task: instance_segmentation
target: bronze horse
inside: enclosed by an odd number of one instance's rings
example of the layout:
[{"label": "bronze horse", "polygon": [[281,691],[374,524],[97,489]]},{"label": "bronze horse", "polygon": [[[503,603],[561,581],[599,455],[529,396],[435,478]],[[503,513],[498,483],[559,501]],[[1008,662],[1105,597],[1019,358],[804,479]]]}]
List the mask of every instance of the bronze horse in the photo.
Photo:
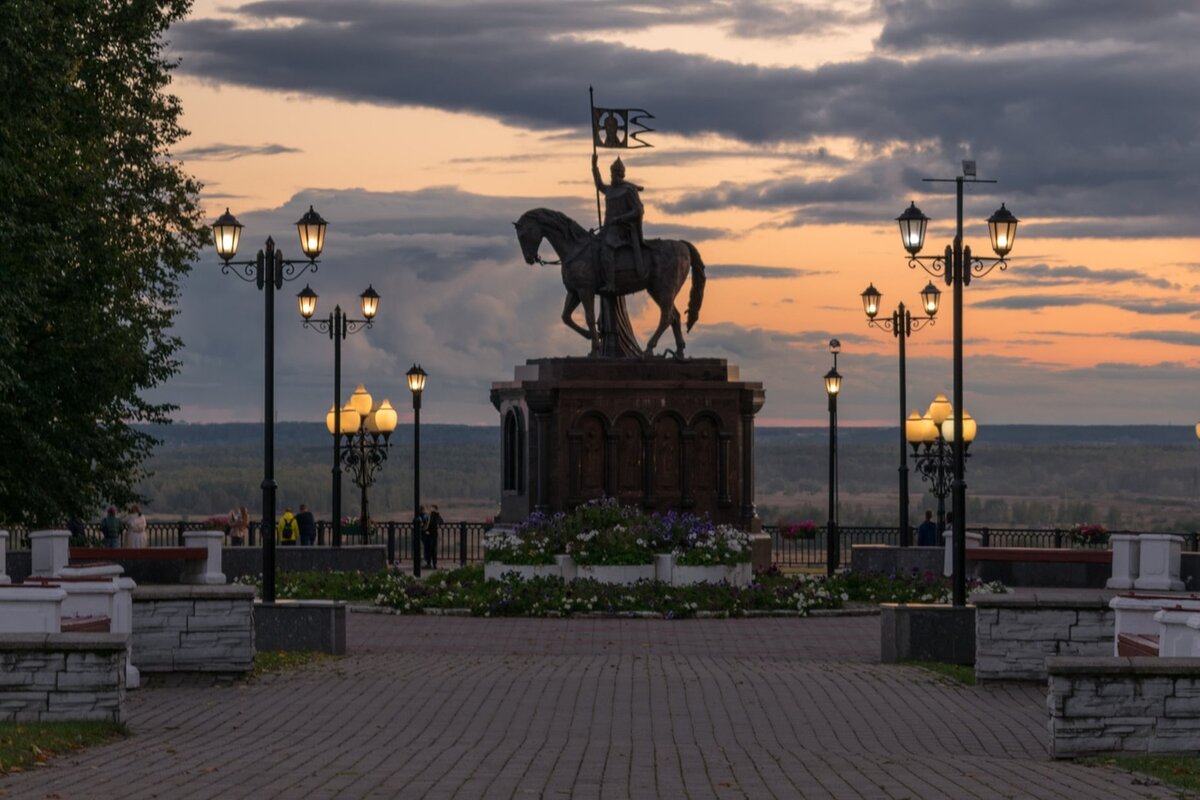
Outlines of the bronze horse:
[{"label": "bronze horse", "polygon": [[[592,354],[599,353],[601,345],[597,329],[593,300],[602,281],[598,267],[600,241],[598,237],[561,212],[543,208],[536,208],[524,213],[514,224],[525,261],[529,264],[544,263],[537,254],[543,239],[548,240],[559,258],[563,283],[567,291],[562,317],[564,323],[592,342]],[[631,255],[626,249],[619,253],[616,280],[618,295],[626,295],[645,290],[660,308],[660,318],[657,328],[647,343],[643,356],[649,357],[669,324],[672,329],[676,344],[675,357],[682,358],[684,347],[680,316],[674,304],[690,269],[692,281],[687,312],[687,329],[689,333],[698,318],[706,281],[704,264],[696,248],[690,242],[679,240],[650,239],[644,242],[643,257],[646,261],[646,278],[642,279],[633,268]],[[572,317],[575,308],[583,304],[587,327],[580,326]]]}]

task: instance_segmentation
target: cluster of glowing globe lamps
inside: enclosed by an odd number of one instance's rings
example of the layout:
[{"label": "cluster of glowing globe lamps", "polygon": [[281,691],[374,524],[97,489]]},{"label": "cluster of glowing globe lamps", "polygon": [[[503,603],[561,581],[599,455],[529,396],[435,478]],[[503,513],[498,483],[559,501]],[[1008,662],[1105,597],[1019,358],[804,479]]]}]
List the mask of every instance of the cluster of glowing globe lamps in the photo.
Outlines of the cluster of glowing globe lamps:
[{"label": "cluster of glowing globe lamps", "polygon": [[[341,411],[340,431],[349,439],[361,432],[371,435],[373,442],[378,442],[381,437],[386,442],[397,426],[399,416],[387,398],[375,405],[372,397],[362,384],[359,384]],[[331,436],[335,431],[335,410],[332,406],[326,417],[327,428]]]},{"label": "cluster of glowing globe lamps", "polygon": [[[953,406],[943,393],[939,393],[923,416],[917,411],[912,411],[906,421],[905,430],[906,438],[916,454],[923,445],[927,453],[940,441],[945,444],[953,443],[956,436],[956,423]],[[968,449],[977,434],[977,423],[965,409],[963,415],[963,434],[964,450]]]}]

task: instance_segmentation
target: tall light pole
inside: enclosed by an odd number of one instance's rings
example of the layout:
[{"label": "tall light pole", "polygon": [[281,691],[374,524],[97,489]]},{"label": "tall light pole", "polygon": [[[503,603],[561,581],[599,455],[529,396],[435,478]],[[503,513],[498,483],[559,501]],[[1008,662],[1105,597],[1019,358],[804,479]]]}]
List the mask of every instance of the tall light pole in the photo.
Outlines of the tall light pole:
[{"label": "tall light pole", "polygon": [[309,269],[317,270],[317,260],[323,249],[327,222],[311,207],[296,224],[305,261],[286,260],[269,236],[263,249],[259,249],[255,261],[234,261],[243,227],[228,210],[212,224],[218,256],[222,259],[222,273],[235,275],[245,281],[254,283],[263,291],[265,312],[264,319],[265,336],[264,349],[264,477],[261,485],[263,513],[262,534],[263,562],[263,602],[275,602],[275,542],[274,527],[277,486],[274,477],[274,294],[287,281],[296,279]]},{"label": "tall light pole", "polygon": [[[963,245],[963,189],[967,177],[970,183],[996,183],[992,180],[977,180],[974,161],[963,161],[963,174],[952,179],[923,179],[928,182],[954,182],[956,186],[956,231],[953,243],[946,246],[942,256],[922,257],[918,255],[923,246],[928,218],[913,203],[897,218],[904,247],[909,253],[909,267],[914,268],[919,265],[933,276],[942,276],[953,289],[954,320],[953,337],[953,404],[955,408],[963,409],[963,287],[968,285],[973,275],[981,278],[998,265],[1002,271],[1007,267],[1006,257],[1013,247],[1018,220],[1003,204],[987,221],[992,247],[998,258],[988,259],[974,257],[969,246]],[[953,454],[953,605],[964,606],[966,602],[965,559],[965,520],[964,437],[955,435],[952,448]]]},{"label": "tall light pole", "polygon": [[341,342],[349,335],[371,327],[378,308],[380,298],[371,285],[360,296],[360,305],[364,319],[358,320],[349,318],[343,314],[340,305],[336,305],[334,311],[325,319],[311,320],[316,310],[318,295],[307,285],[297,296],[304,327],[327,333],[334,342],[334,381],[333,406],[327,420],[332,423],[331,433],[333,437],[332,512],[333,526],[332,543],[334,547],[341,547],[341,437],[342,433],[341,414],[333,413],[338,407],[341,392]]},{"label": "tall light pole", "polygon": [[[368,500],[368,489],[374,482],[375,474],[387,459],[390,446],[390,436],[395,429],[399,417],[387,398],[376,405],[363,385],[359,384],[340,414],[335,414],[331,411],[327,416],[327,426],[335,438],[345,437],[344,449],[340,451],[340,456],[360,490],[360,527],[365,541],[371,529]],[[347,423],[338,432],[334,432],[334,420],[340,417]]]},{"label": "tall light pole", "polygon": [[827,575],[832,576],[839,567],[840,557],[840,537],[837,518],[837,397],[840,392],[842,377],[837,370],[837,356],[840,351],[840,342],[833,338],[828,345],[833,357],[833,367],[824,375],[824,383],[828,398],[829,422],[829,482],[828,517],[826,537],[827,543]]},{"label": "tall light pole", "polygon": [[419,578],[421,570],[421,546],[418,516],[420,507],[420,419],[421,397],[426,382],[427,374],[419,364],[414,364],[406,374],[408,385],[412,394],[414,415],[413,437],[414,449],[414,501],[413,544],[413,575]]},{"label": "tall light pole", "polygon": [[[945,499],[951,490],[950,479],[952,472],[952,443],[955,432],[954,412],[949,400],[939,392],[924,416],[914,410],[906,421],[905,432],[907,441],[911,445],[913,460],[922,479],[929,482],[932,493],[938,500],[938,532],[940,536],[945,526]],[[968,450],[977,433],[977,423],[965,409],[963,413],[964,449],[964,458],[971,456]]]},{"label": "tall light pole", "polygon": [[891,331],[899,343],[899,392],[900,426],[899,505],[899,520],[900,546],[907,547],[912,545],[909,505],[908,471],[905,428],[906,390],[906,340],[915,331],[926,325],[932,325],[940,303],[940,290],[930,281],[921,293],[922,303],[926,317],[914,319],[901,301],[893,312],[890,319],[877,320],[882,296],[871,283],[861,295],[864,310],[868,319],[868,325]]}]

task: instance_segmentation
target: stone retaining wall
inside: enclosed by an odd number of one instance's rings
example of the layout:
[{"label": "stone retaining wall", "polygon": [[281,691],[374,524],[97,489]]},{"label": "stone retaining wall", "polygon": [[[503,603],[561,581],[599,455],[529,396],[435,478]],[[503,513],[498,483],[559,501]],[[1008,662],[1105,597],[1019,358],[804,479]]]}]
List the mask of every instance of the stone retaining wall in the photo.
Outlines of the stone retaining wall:
[{"label": "stone retaining wall", "polygon": [[1110,657],[1092,658],[1050,658],[1047,664],[1049,679],[1048,707],[1051,753],[1057,758],[1120,752],[1149,753],[1194,753],[1200,750],[1200,672],[1196,658]]},{"label": "stone retaining wall", "polygon": [[1073,593],[1068,597],[1048,591],[1044,593],[1027,592],[1018,594],[972,595],[971,601],[976,607],[976,644],[975,667],[977,681],[1044,681],[1046,677],[1046,658],[1058,656],[1109,656],[1112,652],[1114,632],[1114,613],[1107,605],[1115,592]]},{"label": "stone retaining wall", "polygon": [[137,586],[133,593],[133,656],[135,665],[143,672],[198,672],[243,673],[252,670],[255,650],[253,615],[254,587],[237,585],[212,586],[192,585],[146,586]]},{"label": "stone retaining wall", "polygon": [[0,721],[40,721],[87,720],[123,722],[124,716],[127,634],[94,634],[0,634]]}]

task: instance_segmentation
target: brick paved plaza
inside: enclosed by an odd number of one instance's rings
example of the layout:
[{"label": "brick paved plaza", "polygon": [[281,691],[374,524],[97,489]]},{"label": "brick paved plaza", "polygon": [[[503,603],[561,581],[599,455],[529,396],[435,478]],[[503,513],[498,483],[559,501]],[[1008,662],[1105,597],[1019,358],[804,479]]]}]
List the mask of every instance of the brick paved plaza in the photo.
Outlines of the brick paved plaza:
[{"label": "brick paved plaza", "polygon": [[0,779],[5,798],[139,798],[599,798],[1166,798],[1178,795],[1123,772],[1049,761],[1042,687],[966,688],[916,668],[879,665],[879,617],[689,621],[623,620],[503,620],[351,614],[350,657],[228,688],[150,688],[129,694],[131,738],[54,761],[48,768]]}]

